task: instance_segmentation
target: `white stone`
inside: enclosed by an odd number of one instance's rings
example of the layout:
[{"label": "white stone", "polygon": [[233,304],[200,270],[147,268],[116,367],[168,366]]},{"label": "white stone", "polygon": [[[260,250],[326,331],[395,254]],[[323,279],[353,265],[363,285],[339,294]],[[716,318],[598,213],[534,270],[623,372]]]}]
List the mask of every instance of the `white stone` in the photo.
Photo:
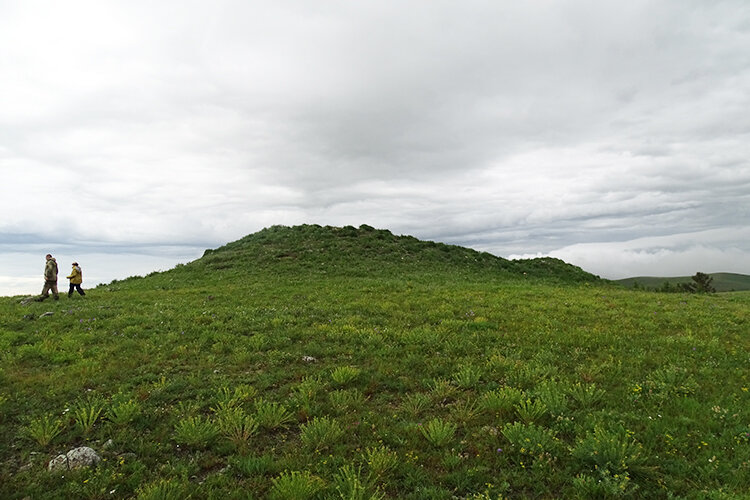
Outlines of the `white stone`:
[{"label": "white stone", "polygon": [[96,465],[101,461],[101,457],[92,448],[86,447],[80,447],[69,451],[67,454],[69,468],[74,469]]},{"label": "white stone", "polygon": [[93,466],[99,463],[101,460],[100,456],[92,448],[86,447],[79,447],[69,451],[64,455],[59,455],[50,461],[48,465],[48,470],[50,471],[74,469]]}]

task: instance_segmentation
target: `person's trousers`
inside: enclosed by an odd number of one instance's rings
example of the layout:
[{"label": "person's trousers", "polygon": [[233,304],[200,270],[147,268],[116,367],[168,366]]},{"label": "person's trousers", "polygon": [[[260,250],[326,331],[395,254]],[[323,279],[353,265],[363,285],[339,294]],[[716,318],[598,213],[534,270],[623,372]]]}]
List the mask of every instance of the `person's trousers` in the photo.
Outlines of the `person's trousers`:
[{"label": "person's trousers", "polygon": [[41,295],[44,298],[50,297],[49,296],[50,289],[51,290],[55,299],[59,298],[57,285],[57,281],[45,281],[45,283]]},{"label": "person's trousers", "polygon": [[70,298],[72,295],[74,290],[77,290],[78,292],[81,296],[85,295],[85,293],[81,287],[81,284],[75,284],[71,283],[69,288],[68,295]]}]

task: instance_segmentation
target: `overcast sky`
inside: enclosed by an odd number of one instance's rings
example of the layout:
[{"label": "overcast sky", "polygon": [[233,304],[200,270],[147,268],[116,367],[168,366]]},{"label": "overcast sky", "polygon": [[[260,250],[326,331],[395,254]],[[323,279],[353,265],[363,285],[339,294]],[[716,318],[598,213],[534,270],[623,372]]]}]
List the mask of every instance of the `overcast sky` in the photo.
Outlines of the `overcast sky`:
[{"label": "overcast sky", "polygon": [[39,293],[45,253],[53,252],[66,272],[71,260],[80,260],[90,284],[162,269],[200,257],[204,248],[214,248],[274,224],[369,225],[422,238],[471,247],[505,257],[555,256],[609,279],[640,275],[691,275],[697,272],[750,272],[750,1],[580,1],[420,0],[334,1],[0,0],[0,294]]}]

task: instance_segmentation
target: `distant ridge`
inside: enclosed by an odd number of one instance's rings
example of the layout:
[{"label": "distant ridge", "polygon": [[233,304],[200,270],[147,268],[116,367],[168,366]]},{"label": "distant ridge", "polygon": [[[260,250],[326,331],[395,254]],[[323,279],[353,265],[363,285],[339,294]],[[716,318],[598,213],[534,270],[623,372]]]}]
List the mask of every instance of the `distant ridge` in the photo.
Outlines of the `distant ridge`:
[{"label": "distant ridge", "polygon": [[598,277],[559,259],[545,258],[510,260],[464,247],[423,240],[410,236],[398,236],[385,229],[376,229],[368,225],[339,227],[315,225],[277,226],[267,228],[215,249],[206,250],[201,258],[186,265],[187,268],[201,268],[215,272],[228,272],[245,270],[250,273],[265,270],[276,272],[324,272],[328,274],[357,275],[369,275],[373,273],[408,274],[413,272],[462,271],[474,274],[495,273],[522,278],[540,278],[572,283],[591,282],[605,282]]},{"label": "distant ridge", "polygon": [[[744,291],[750,290],[750,275],[731,273],[706,273],[713,278],[712,285],[717,292]],[[692,281],[692,276],[676,277],[663,277],[641,276],[617,280],[613,281],[629,288],[642,287],[649,289],[659,289],[666,283],[672,285],[676,285],[680,283],[688,283]]]}]

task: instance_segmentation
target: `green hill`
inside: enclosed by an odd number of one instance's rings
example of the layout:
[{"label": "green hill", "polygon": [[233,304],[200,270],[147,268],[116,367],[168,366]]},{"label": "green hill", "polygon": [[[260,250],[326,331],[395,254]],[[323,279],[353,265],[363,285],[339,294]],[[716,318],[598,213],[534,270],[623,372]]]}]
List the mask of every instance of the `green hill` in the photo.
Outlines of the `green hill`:
[{"label": "green hill", "polygon": [[[713,278],[712,285],[718,292],[743,291],[750,290],[750,275],[730,273],[707,273]],[[613,281],[629,288],[640,287],[647,289],[659,289],[666,283],[673,285],[677,285],[681,283],[689,283],[692,281],[691,276],[675,277],[645,277],[634,277]]]},{"label": "green hill", "polygon": [[215,250],[207,250],[202,259],[191,264],[192,267],[219,270],[227,268],[252,270],[273,268],[275,272],[322,272],[354,276],[376,273],[397,274],[430,273],[448,270],[470,273],[499,273],[506,276],[550,279],[561,282],[597,282],[599,278],[559,259],[545,258],[510,260],[459,246],[420,240],[411,236],[397,236],[386,230],[378,230],[366,225],[341,227],[303,225],[294,227],[274,226],[250,235]]},{"label": "green hill", "polygon": [[[0,499],[108,498],[343,499],[654,498],[742,498],[750,481],[750,378],[747,368],[749,294],[661,294],[623,289],[555,259],[511,261],[459,247],[424,241],[371,228],[303,226],[269,228],[205,253],[200,259],[164,272],[112,282],[87,291],[86,296],[34,303],[0,297]],[[50,460],[81,445],[93,448],[103,460],[93,469],[47,471]]]}]

